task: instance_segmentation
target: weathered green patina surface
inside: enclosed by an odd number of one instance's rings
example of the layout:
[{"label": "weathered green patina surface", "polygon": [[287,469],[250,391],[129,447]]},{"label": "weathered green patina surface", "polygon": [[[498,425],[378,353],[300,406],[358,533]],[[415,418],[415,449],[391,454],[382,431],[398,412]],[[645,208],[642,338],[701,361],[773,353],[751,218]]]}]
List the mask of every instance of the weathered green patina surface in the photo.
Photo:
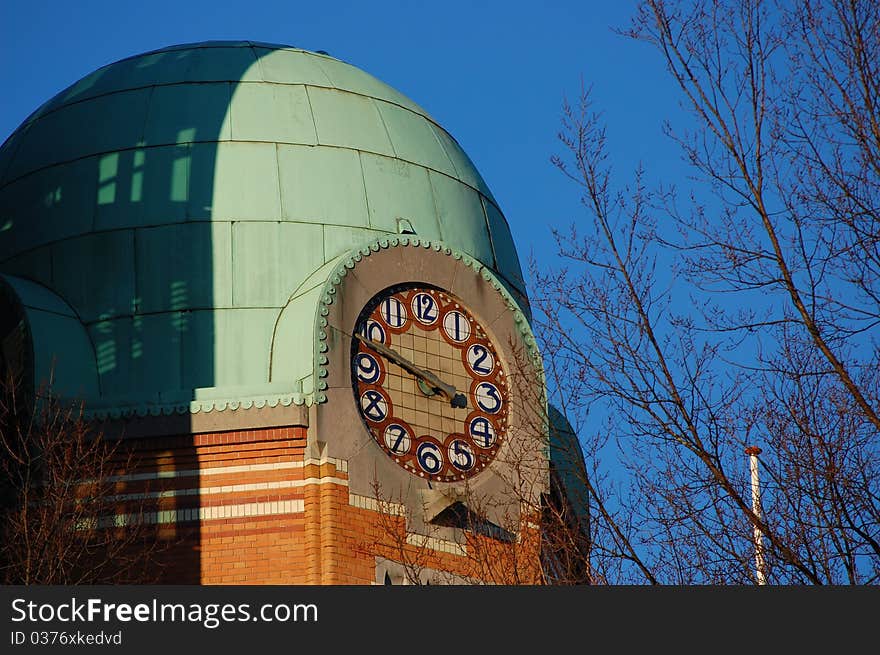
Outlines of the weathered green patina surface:
[{"label": "weathered green patina surface", "polygon": [[[231,404],[311,402],[314,397],[316,312],[329,276],[352,252],[382,237],[410,233],[468,255],[486,267],[527,312],[522,273],[508,225],[486,184],[455,140],[415,103],[363,71],[331,57],[290,47],[247,42],[213,42],[178,46],[125,59],[95,71],[41,106],[0,148],[0,271],[25,308],[36,353],[35,379],[45,378],[54,365],[57,391],[84,399],[92,411],[112,413],[207,410]],[[275,348],[284,348],[283,367],[272,365]]]}]

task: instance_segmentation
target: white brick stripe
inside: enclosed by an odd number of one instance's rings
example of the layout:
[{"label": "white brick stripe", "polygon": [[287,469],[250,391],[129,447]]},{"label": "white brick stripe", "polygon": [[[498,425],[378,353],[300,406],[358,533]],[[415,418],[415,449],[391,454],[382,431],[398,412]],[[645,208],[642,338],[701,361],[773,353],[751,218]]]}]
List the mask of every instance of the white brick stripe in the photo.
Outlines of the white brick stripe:
[{"label": "white brick stripe", "polygon": [[323,456],[319,458],[308,458],[304,460],[304,465],[320,465],[329,463],[334,465],[335,468],[339,471],[348,472],[348,464],[347,460]]},{"label": "white brick stripe", "polygon": [[349,480],[335,477],[325,477],[319,478],[311,477],[301,480],[303,481],[295,481],[297,486],[304,486],[314,484],[337,484],[348,487]]},{"label": "white brick stripe", "polygon": [[188,477],[200,477],[204,476],[230,474],[258,471],[271,471],[302,468],[308,465],[319,465],[327,463],[333,464],[339,472],[348,472],[347,461],[333,458],[317,459],[311,458],[303,461],[294,461],[265,464],[242,465],[199,469],[192,469],[161,471],[118,475],[109,477],[110,481],[135,481],[159,479],[168,479]]},{"label": "white brick stripe", "polygon": [[116,501],[155,499],[168,498],[184,496],[194,496],[255,491],[263,491],[296,488],[314,484],[337,484],[348,487],[348,480],[333,477],[325,478],[309,478],[302,480],[290,480],[207,487],[167,490],[152,492],[123,494],[112,496],[109,500]]},{"label": "white brick stripe", "polygon": [[427,548],[456,555],[463,556],[467,554],[466,548],[458,543],[427,536],[412,533],[408,533],[406,537],[406,542],[410,545],[420,548]]},{"label": "white brick stripe", "polygon": [[134,514],[121,514],[101,519],[101,527],[120,526],[135,524],[163,524],[222,519],[256,517],[298,513],[304,512],[304,500],[285,500],[196,508],[163,510],[155,512],[146,512],[142,515]]},{"label": "white brick stripe", "polygon": [[382,510],[387,514],[401,516],[405,515],[406,509],[403,504],[388,502],[383,503],[381,506],[377,499],[370,497],[349,493],[349,504],[358,508],[371,510],[375,512]]}]

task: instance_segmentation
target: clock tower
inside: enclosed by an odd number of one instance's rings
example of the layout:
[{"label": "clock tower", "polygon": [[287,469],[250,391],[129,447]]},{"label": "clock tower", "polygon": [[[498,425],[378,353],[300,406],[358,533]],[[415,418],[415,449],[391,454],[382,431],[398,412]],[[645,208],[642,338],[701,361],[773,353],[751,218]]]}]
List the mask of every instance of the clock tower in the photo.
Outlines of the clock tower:
[{"label": "clock tower", "polygon": [[164,543],[162,575],[165,582],[238,584],[531,583],[542,581],[541,510],[549,495],[556,448],[523,276],[510,229],[491,191],[454,138],[420,106],[368,74],[329,55],[286,46],[244,41],[178,45],[115,62],[84,77],[37,109],[0,147],[0,339],[3,367],[21,373],[31,392],[82,404],[90,425],[138,452],[138,467],[113,473],[121,504],[113,523],[126,523],[126,503],[148,505],[146,519]]}]

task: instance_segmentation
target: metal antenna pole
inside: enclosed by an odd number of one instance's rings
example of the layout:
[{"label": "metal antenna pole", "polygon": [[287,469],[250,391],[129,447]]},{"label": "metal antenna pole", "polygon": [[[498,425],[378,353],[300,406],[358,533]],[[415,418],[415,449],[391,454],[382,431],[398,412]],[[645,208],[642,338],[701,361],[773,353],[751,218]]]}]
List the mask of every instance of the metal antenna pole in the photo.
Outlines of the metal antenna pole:
[{"label": "metal antenna pole", "polygon": [[[756,446],[750,446],[745,448],[745,452],[750,458],[751,487],[752,501],[752,511],[759,520],[762,516],[762,509],[761,505],[758,460],[758,455],[762,452],[760,448]],[[763,553],[763,535],[756,522],[753,528],[753,534],[755,553],[756,573],[756,577],[758,585],[766,585],[765,567]]]}]

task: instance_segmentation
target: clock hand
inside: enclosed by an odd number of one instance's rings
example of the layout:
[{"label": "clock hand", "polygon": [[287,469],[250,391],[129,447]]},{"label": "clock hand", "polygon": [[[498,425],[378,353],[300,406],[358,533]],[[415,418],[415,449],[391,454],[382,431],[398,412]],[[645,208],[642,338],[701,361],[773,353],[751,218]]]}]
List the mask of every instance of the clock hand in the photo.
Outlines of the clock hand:
[{"label": "clock hand", "polygon": [[397,364],[410,373],[425,382],[433,391],[442,393],[449,399],[452,407],[457,408],[467,408],[467,401],[465,396],[457,391],[455,387],[444,382],[432,372],[420,368],[392,349],[356,333],[354,336],[377,353]]}]

